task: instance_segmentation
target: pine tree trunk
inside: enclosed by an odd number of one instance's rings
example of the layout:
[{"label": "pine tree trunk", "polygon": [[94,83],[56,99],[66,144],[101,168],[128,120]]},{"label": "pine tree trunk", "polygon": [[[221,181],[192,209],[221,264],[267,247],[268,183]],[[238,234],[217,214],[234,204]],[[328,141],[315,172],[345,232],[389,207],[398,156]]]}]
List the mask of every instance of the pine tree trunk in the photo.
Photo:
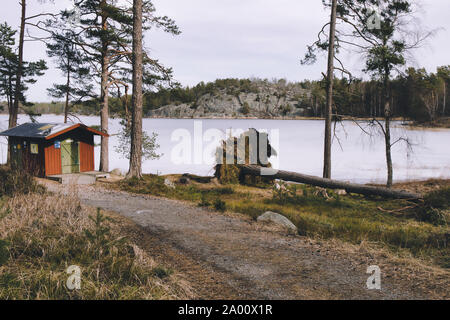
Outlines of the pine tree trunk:
[{"label": "pine tree trunk", "polygon": [[68,69],[67,71],[66,90],[65,104],[64,117],[64,123],[67,123],[68,118],[69,104],[69,95],[70,77],[70,59],[68,56],[67,61],[67,65]]},{"label": "pine tree trunk", "polygon": [[[102,39],[102,60],[101,87],[101,116],[100,114],[101,122],[101,131],[108,134],[109,110],[109,105],[108,107],[109,99],[109,84],[108,86],[109,78],[109,66],[108,45],[106,41]],[[109,136],[101,136],[101,142],[100,163],[99,170],[102,172],[109,172]],[[107,20],[106,16],[102,16],[102,26],[103,30],[107,30]]]},{"label": "pine tree trunk", "polygon": [[125,108],[126,126],[126,130],[131,130],[131,117],[129,107],[128,90],[128,86],[125,86]]},{"label": "pine tree trunk", "polygon": [[18,65],[17,69],[15,91],[14,102],[13,106],[9,111],[9,128],[15,127],[17,124],[18,113],[19,107],[19,102],[21,95],[21,81],[23,70],[23,61],[24,39],[25,26],[26,10],[26,0],[21,0],[21,5],[22,9],[21,14],[20,34],[19,38],[18,59]]},{"label": "pine tree trunk", "polygon": [[385,141],[386,156],[387,174],[387,185],[386,183],[387,188],[391,188],[393,183],[393,169],[391,149],[392,145],[391,144],[391,137],[390,124],[392,111],[391,113],[391,107],[389,102],[388,85],[388,77],[386,74],[383,81],[382,100],[384,103],[384,109],[385,127],[384,131]]},{"label": "pine tree trunk", "polygon": [[334,68],[334,46],[335,40],[336,22],[337,4],[337,0],[333,0],[332,5],[330,26],[329,45],[328,60],[327,83],[326,111],[325,118],[325,127],[324,150],[324,157],[323,178],[331,178],[331,138],[332,116],[333,92]]},{"label": "pine tree trunk", "polygon": [[391,142],[390,121],[390,115],[386,115],[385,118],[385,142],[386,152],[387,174],[387,185],[386,183],[387,188],[391,188],[393,183],[393,168],[391,150]]},{"label": "pine tree trunk", "polygon": [[132,107],[131,141],[130,166],[127,178],[135,177],[140,178],[142,177],[142,170],[141,166],[142,162],[142,131],[143,101],[142,88],[143,66],[142,62],[143,58],[142,43],[142,0],[133,0],[133,16],[134,20],[133,25],[133,80]]},{"label": "pine tree trunk", "polygon": [[[24,39],[25,26],[26,10],[26,0],[21,0],[21,8],[22,6],[21,14],[20,33],[19,37],[18,58],[18,63],[16,76],[14,96],[14,100],[10,104],[8,111],[9,115],[9,119],[8,128],[12,128],[17,126],[18,115],[19,109],[19,105],[21,94],[21,81],[23,70],[23,61]],[[10,164],[11,153],[10,155],[11,150],[10,139],[8,138],[7,163]],[[12,92],[9,93],[12,95]]]}]

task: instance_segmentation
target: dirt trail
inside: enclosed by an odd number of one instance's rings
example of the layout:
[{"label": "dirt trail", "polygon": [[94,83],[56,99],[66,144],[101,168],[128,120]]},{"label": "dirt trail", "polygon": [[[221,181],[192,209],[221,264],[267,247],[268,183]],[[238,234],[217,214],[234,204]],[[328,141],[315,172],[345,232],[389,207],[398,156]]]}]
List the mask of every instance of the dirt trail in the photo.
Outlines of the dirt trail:
[{"label": "dirt trail", "polygon": [[[127,193],[95,187],[80,186],[79,196],[83,204],[115,212],[133,221],[140,227],[133,232],[142,239],[142,246],[180,272],[192,285],[198,297],[205,299],[211,298],[282,299],[412,299],[449,298],[448,286],[449,274],[444,271],[437,274],[417,269],[412,273],[409,268],[402,272],[402,267],[390,262],[387,257],[375,256],[364,249],[353,254],[337,248],[335,243],[329,241],[318,242],[302,237],[288,235],[253,221],[245,216],[212,212],[177,201]],[[369,265],[379,265],[382,272],[382,290],[367,290],[366,283],[368,276],[365,271]],[[53,191],[63,190],[59,184],[48,184],[49,189]]]}]

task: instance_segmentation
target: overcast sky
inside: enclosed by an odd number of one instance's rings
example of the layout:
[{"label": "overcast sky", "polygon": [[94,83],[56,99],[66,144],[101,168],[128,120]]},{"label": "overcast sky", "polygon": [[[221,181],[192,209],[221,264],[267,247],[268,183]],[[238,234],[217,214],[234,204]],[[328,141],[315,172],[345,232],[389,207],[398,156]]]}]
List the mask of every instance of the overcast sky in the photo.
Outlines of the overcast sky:
[{"label": "overcast sky", "polygon": [[[158,13],[175,19],[182,32],[180,36],[172,36],[157,30],[147,32],[145,36],[145,46],[150,49],[153,57],[157,58],[165,65],[173,68],[176,79],[183,85],[194,85],[201,81],[212,81],[218,78],[234,77],[239,78],[257,77],[262,78],[285,78],[293,81],[307,79],[319,79],[321,72],[326,71],[326,60],[321,58],[314,66],[302,66],[299,62],[305,52],[306,45],[314,41],[320,28],[329,18],[329,13],[322,7],[322,0],[154,0]],[[422,9],[419,15],[422,25],[430,29],[441,29],[426,47],[416,51],[414,60],[409,63],[416,67],[424,67],[429,71],[435,71],[437,66],[450,64],[449,54],[450,50],[449,34],[450,22],[448,16],[450,0],[421,0]],[[45,52],[45,47],[42,43],[25,42],[25,59],[29,61],[40,59],[47,59],[50,69],[31,87],[26,96],[31,101],[50,101],[46,90],[53,82],[63,80],[60,72],[55,69]],[[2,9],[0,13],[0,22],[6,21],[15,28],[18,28],[20,12],[19,0],[2,0]],[[29,0],[28,15],[49,11],[55,12],[72,3],[68,0],[56,0],[54,4],[41,4],[36,0]],[[363,76],[360,71],[362,67],[361,59],[355,59],[355,55],[346,54],[343,58],[351,70],[358,76]]]}]

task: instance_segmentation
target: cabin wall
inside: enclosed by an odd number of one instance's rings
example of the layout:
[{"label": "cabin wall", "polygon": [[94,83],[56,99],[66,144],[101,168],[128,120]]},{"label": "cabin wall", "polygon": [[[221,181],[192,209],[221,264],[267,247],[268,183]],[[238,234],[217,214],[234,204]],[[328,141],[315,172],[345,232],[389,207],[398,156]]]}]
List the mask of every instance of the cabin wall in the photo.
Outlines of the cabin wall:
[{"label": "cabin wall", "polygon": [[55,142],[57,141],[61,142],[69,138],[79,142],[79,154],[80,172],[94,171],[94,135],[80,128],[63,134],[53,139],[48,140],[46,150],[46,175],[62,174],[61,157],[61,149],[55,149]]},{"label": "cabin wall", "polygon": [[46,141],[45,150],[45,176],[61,174],[62,172],[61,153],[61,149],[59,148],[55,148],[54,143],[54,141]]},{"label": "cabin wall", "polygon": [[9,142],[11,153],[11,163],[12,167],[16,169],[23,170],[35,176],[43,177],[45,175],[44,162],[44,154],[45,154],[43,142],[41,139],[25,138],[15,137],[11,137]]},{"label": "cabin wall", "polygon": [[80,157],[80,172],[83,172],[94,171],[94,140],[92,134],[89,140],[91,141],[80,141],[80,153],[79,151]]}]

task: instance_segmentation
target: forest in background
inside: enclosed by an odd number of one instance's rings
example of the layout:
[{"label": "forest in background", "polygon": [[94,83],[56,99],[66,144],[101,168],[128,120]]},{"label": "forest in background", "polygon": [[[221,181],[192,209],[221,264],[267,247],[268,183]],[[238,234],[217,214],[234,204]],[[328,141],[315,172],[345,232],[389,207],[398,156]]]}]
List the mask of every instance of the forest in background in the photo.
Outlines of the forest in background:
[{"label": "forest in background", "polygon": [[[278,116],[288,116],[288,112],[293,112],[292,107],[306,110],[305,117],[323,117],[325,112],[326,94],[326,80],[314,81],[306,80],[299,82],[290,82],[284,79],[237,79],[229,78],[206,83],[201,82],[195,86],[189,87],[178,86],[171,88],[161,88],[157,91],[144,93],[144,115],[150,116],[150,111],[172,105],[188,104],[192,109],[197,108],[200,98],[209,95],[226,101],[228,95],[239,97],[240,94],[255,94],[255,100],[260,100],[264,103],[271,103],[262,87],[269,87],[272,96],[280,98],[290,93],[295,102],[294,106],[288,105],[280,106]],[[394,116],[406,118],[419,122],[434,121],[439,118],[450,116],[450,111],[448,107],[448,92],[447,88],[450,81],[450,66],[438,67],[437,72],[429,73],[424,69],[408,68],[405,73],[390,81],[390,95]],[[345,79],[334,79],[334,115],[339,116],[344,116],[368,118],[384,116],[381,102],[382,89],[377,81],[365,81],[358,79],[349,80]],[[64,114],[64,102],[43,102],[30,104],[29,109],[33,114]],[[126,103],[131,104],[131,95],[126,96],[111,92],[110,101],[110,111],[112,116],[123,116]],[[91,99],[81,104],[74,105],[71,113],[83,115],[98,115],[100,102],[95,99]],[[245,101],[236,117],[243,117],[250,115],[252,111]],[[6,103],[1,103],[3,113],[7,112]]]}]

